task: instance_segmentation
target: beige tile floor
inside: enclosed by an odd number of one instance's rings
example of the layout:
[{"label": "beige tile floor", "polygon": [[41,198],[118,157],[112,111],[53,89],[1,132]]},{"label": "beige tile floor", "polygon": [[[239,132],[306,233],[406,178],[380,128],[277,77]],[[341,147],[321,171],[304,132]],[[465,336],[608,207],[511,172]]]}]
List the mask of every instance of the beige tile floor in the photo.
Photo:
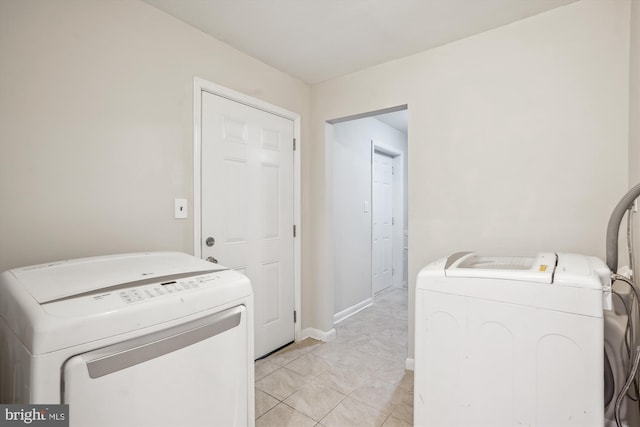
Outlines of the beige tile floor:
[{"label": "beige tile floor", "polygon": [[335,326],[338,338],[329,343],[308,339],[289,346],[255,364],[256,427],[314,426],[337,427],[357,426],[390,427],[411,426],[413,421],[413,372],[404,370],[407,345],[407,289],[389,289],[376,296],[374,304]]}]

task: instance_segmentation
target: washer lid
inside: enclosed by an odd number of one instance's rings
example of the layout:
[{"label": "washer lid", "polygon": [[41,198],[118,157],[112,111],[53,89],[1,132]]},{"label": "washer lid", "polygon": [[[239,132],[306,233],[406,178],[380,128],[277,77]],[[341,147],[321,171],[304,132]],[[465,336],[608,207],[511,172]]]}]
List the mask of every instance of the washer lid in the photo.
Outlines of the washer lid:
[{"label": "washer lid", "polygon": [[164,277],[172,278],[197,273],[201,274],[225,269],[225,268],[182,253],[166,252],[154,252],[105,256],[70,260],[38,265],[15,269],[10,271],[21,284],[37,302],[41,304],[60,299],[120,286],[131,285],[137,282]]},{"label": "washer lid", "polygon": [[483,256],[473,253],[459,253],[450,257],[445,268],[445,275],[449,277],[490,278],[516,280],[552,284],[557,261],[556,253],[540,253],[537,257],[493,256]]}]

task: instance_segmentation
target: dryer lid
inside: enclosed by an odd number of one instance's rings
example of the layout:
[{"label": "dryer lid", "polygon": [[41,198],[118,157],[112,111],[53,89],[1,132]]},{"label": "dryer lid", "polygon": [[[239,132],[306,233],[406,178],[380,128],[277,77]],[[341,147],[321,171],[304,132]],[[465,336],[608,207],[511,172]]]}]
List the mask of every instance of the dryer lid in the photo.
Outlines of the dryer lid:
[{"label": "dryer lid", "polygon": [[553,280],[553,276],[557,262],[557,257],[555,253],[541,253],[535,257],[499,256],[482,256],[475,253],[458,253],[450,257],[445,268],[445,276],[450,277],[487,278],[515,280],[551,284]]},{"label": "dryer lid", "polygon": [[120,286],[131,285],[151,279],[159,280],[164,277],[173,278],[222,270],[226,267],[219,266],[183,253],[169,252],[153,252],[105,256],[70,260],[38,265],[15,269],[10,271],[21,284],[38,303],[42,304],[52,301]]}]

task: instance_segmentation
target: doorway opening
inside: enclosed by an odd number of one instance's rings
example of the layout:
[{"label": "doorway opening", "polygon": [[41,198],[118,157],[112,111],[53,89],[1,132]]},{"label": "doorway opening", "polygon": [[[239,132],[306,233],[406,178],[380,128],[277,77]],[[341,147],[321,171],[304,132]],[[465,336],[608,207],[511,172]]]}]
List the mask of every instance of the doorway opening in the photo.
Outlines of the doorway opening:
[{"label": "doorway opening", "polygon": [[334,304],[334,323],[338,323],[372,304],[377,294],[389,289],[406,287],[408,275],[407,268],[408,261],[407,174],[407,105],[329,121],[328,141],[331,168],[330,193],[331,217],[330,236]]}]

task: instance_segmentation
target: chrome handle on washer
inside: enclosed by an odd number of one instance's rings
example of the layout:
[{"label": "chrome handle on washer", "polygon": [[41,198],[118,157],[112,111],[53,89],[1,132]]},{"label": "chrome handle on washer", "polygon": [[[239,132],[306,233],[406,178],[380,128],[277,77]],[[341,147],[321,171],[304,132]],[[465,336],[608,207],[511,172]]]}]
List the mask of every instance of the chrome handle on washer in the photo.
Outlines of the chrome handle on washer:
[{"label": "chrome handle on washer", "polygon": [[220,313],[179,326],[147,335],[87,353],[83,357],[86,361],[89,376],[95,379],[112,373],[147,361],[200,342],[238,326],[240,323],[244,306],[239,306]]}]

